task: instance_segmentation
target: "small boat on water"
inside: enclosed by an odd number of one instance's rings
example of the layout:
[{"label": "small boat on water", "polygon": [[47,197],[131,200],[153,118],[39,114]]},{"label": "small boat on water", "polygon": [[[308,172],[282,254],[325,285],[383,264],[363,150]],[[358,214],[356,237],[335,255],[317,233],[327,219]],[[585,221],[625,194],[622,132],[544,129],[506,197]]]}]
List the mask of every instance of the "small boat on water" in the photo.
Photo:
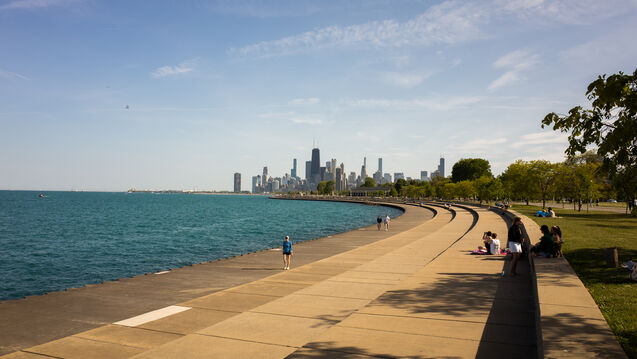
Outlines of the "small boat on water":
[{"label": "small boat on water", "polygon": [[46,196],[42,193],[41,193],[37,196],[41,198],[45,197]]}]

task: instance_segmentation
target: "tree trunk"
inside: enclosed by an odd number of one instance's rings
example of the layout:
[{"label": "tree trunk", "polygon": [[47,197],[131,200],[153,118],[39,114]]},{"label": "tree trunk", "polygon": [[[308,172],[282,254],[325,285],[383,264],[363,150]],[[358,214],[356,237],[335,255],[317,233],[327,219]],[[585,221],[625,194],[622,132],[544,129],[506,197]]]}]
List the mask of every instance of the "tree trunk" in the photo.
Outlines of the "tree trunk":
[{"label": "tree trunk", "polygon": [[614,268],[618,267],[618,252],[616,247],[611,247],[613,248],[606,248],[605,251],[605,255],[606,263],[608,267]]}]

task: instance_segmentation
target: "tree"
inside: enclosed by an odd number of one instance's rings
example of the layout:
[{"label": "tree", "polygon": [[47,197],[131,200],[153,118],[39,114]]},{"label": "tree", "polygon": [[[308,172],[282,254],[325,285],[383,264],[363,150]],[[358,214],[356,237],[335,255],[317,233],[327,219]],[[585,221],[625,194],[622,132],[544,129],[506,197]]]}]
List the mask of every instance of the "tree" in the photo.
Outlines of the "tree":
[{"label": "tree", "polygon": [[334,190],[334,181],[321,181],[317,186],[317,192],[320,194],[331,194]]},{"label": "tree", "polygon": [[529,161],[528,175],[531,182],[531,190],[542,199],[542,207],[546,208],[546,199],[553,195],[555,190],[556,165],[552,164],[548,161],[543,160]]},{"label": "tree", "polygon": [[364,183],[360,186],[363,187],[376,187],[376,184],[373,178],[371,177],[366,177]]},{"label": "tree", "polygon": [[597,146],[597,153],[604,158],[602,168],[617,185],[630,204],[635,198],[637,194],[637,141],[637,68],[631,76],[622,72],[608,76],[604,75],[600,76],[588,86],[586,94],[588,100],[592,101],[592,109],[585,110],[580,106],[573,107],[567,115],[559,115],[553,112],[545,116],[542,122],[542,127],[553,125],[553,130],[570,133],[568,138],[569,144],[566,152],[571,158],[578,153],[585,153],[588,146],[593,145]]},{"label": "tree", "polygon": [[528,174],[530,166],[526,161],[518,160],[507,167],[500,177],[505,189],[506,194],[511,198],[525,200],[527,205],[528,205],[530,197],[533,195],[532,185]]},{"label": "tree", "polygon": [[468,180],[464,180],[459,182],[455,184],[456,186],[456,195],[462,198],[469,198],[475,196],[476,192],[472,182]]},{"label": "tree", "polygon": [[453,165],[452,172],[452,181],[455,183],[465,180],[475,180],[483,176],[492,177],[491,168],[490,163],[486,160],[478,158],[470,158],[468,159],[462,159],[457,162]]},{"label": "tree", "polygon": [[409,185],[408,184],[408,183],[405,179],[399,178],[400,179],[396,180],[394,186],[397,192],[400,193],[403,186]]}]

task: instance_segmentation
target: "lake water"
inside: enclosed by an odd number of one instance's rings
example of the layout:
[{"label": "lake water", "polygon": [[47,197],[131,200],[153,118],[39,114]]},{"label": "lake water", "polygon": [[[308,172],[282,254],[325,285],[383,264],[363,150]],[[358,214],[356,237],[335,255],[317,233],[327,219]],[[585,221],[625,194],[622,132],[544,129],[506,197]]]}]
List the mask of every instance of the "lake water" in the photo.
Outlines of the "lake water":
[{"label": "lake water", "polygon": [[177,194],[68,192],[47,192],[44,198],[38,197],[38,192],[26,191],[0,191],[0,300],[12,299],[152,272],[164,270],[280,246],[285,235],[289,235],[293,242],[305,241],[373,224],[378,215],[388,213],[393,218],[403,213],[398,209],[349,203],[276,200],[261,196],[236,196]]}]

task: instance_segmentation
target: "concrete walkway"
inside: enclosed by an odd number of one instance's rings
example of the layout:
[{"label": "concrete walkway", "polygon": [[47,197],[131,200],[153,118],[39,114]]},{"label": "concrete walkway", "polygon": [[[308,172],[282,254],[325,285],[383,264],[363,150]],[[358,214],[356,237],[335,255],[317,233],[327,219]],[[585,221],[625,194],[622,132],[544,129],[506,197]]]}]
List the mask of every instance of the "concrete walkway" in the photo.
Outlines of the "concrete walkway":
[{"label": "concrete walkway", "polygon": [[[454,206],[454,213],[440,208],[433,219],[427,220],[430,210],[409,206],[407,211],[386,234],[393,234],[375,242],[353,246],[351,250],[320,259],[308,264],[189,300],[178,302],[150,313],[116,322],[11,354],[6,358],[40,358],[44,356],[74,358],[278,358],[289,356],[294,358],[445,357],[536,357],[533,301],[528,273],[515,277],[502,276],[505,256],[472,256],[470,251],[480,245],[482,233],[487,230],[496,231],[503,240],[507,229],[504,220],[494,213],[481,209],[471,211]],[[380,233],[368,230],[344,233],[339,240],[350,242],[349,236],[375,237]],[[296,248],[295,261],[304,252]],[[237,267],[249,265],[249,261],[236,263]]]}]

